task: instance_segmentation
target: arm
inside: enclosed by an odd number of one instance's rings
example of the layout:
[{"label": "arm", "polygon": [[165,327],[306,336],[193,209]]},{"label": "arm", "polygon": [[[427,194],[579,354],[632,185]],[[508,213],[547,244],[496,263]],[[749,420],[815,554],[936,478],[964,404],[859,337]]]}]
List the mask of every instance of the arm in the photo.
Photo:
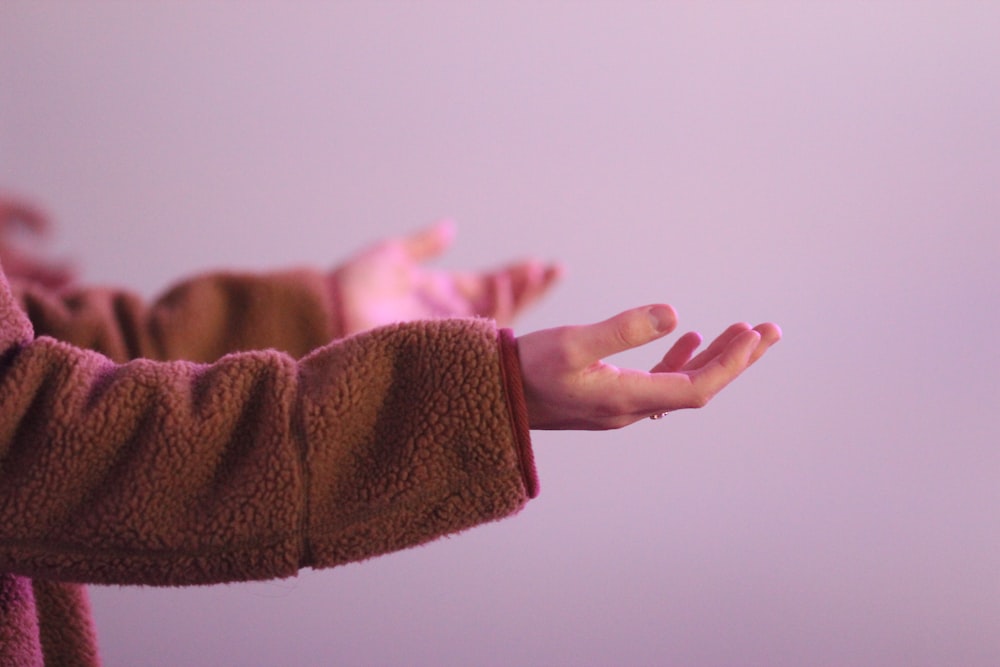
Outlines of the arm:
[{"label": "arm", "polygon": [[119,366],[103,356],[45,338],[36,338],[3,284],[0,305],[0,571],[74,581],[161,584],[187,584],[287,576],[304,566],[328,566],[399,549],[517,511],[528,497],[521,458],[528,450],[513,431],[507,394],[499,372],[503,352],[492,324],[481,320],[453,320],[389,327],[323,347],[300,361],[275,351],[230,355],[211,365],[140,360]]},{"label": "arm", "polygon": [[50,336],[83,348],[98,351],[118,361],[141,357],[209,362],[236,350],[276,348],[298,357],[344,333],[327,274],[309,270],[277,272],[269,274],[212,273],[184,281],[150,305],[128,291],[103,288],[72,288],[72,273],[67,265],[50,263],[19,243],[26,234],[44,238],[51,226],[43,210],[25,201],[0,192],[0,258],[22,310],[29,315],[37,336]]},{"label": "arm", "polygon": [[149,305],[132,292],[107,288],[67,289],[52,291],[35,282],[19,281],[12,283],[17,300],[32,322],[36,335],[52,337],[79,347],[98,351],[118,361],[140,358],[211,362],[232,351],[276,348],[297,358],[345,333],[325,273],[305,269],[264,274],[218,272],[201,275],[179,283]]},{"label": "arm", "polygon": [[[98,582],[197,583],[289,575],[302,566],[327,566],[399,549],[516,511],[533,492],[532,467],[523,431],[526,420],[534,428],[615,428],[666,410],[702,406],[781,337],[775,325],[733,325],[698,356],[691,357],[701,340],[695,333],[682,336],[650,372],[614,368],[600,358],[657,339],[674,329],[677,315],[665,304],[634,309],[594,325],[544,330],[519,338],[520,366],[510,363],[513,346],[497,338],[492,325],[480,320],[449,320],[385,327],[322,348],[299,362],[277,352],[234,354],[210,366],[141,360],[120,367],[101,356],[46,339],[36,339],[4,289],[0,291],[0,547],[0,571]],[[502,373],[510,373],[506,389],[517,388],[521,370],[528,419],[522,419],[518,391],[506,393]]]},{"label": "arm", "polygon": [[454,225],[443,221],[408,236],[379,242],[349,258],[337,269],[329,273],[308,269],[260,274],[221,272],[205,274],[180,283],[150,305],[130,292],[103,288],[53,290],[33,280],[14,282],[14,289],[23,310],[29,315],[37,335],[50,336],[83,348],[98,351],[118,361],[141,358],[211,362],[230,352],[274,348],[298,358],[334,339],[391,323],[439,317],[485,316],[505,324],[545,293],[560,276],[560,267],[527,260],[488,272],[463,272],[431,269],[425,263],[447,251],[454,239]]}]

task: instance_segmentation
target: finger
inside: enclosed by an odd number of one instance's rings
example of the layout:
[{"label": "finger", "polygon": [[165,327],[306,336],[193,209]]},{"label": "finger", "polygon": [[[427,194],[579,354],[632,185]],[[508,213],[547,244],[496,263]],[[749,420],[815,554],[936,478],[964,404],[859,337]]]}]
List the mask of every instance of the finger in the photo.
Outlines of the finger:
[{"label": "finger", "polygon": [[49,227],[48,218],[41,209],[18,199],[0,197],[0,230],[4,230],[18,223],[31,232],[37,234],[43,234],[47,232]]},{"label": "finger", "polygon": [[65,263],[51,263],[41,261],[17,251],[0,245],[0,263],[8,276],[17,276],[52,289],[62,287],[71,281],[74,276],[74,272],[71,266]]},{"label": "finger", "polygon": [[596,324],[569,328],[572,339],[568,342],[571,348],[573,361],[582,367],[613,354],[646,344],[667,334],[675,328],[677,321],[676,311],[665,303],[631,309]]},{"label": "finger", "polygon": [[441,255],[452,245],[456,234],[456,228],[454,222],[450,220],[442,220],[417,231],[408,237],[402,239],[403,247],[410,258],[417,262],[427,261]]},{"label": "finger", "polygon": [[503,301],[509,298],[510,289],[508,280],[498,278],[498,274],[491,274],[467,272],[449,272],[445,278],[455,299],[464,302],[465,308],[471,315],[496,319],[499,323],[508,319],[510,314],[505,313],[503,318],[497,315],[499,309],[510,309]]},{"label": "finger", "polygon": [[511,316],[515,315],[542,297],[563,275],[563,268],[557,264],[546,265],[536,260],[529,260],[509,266],[496,273],[507,275],[510,292]]},{"label": "finger", "polygon": [[565,268],[560,263],[550,263],[545,265],[539,264],[540,272],[530,287],[531,295],[529,301],[532,301],[538,298],[564,277],[565,273]]},{"label": "finger", "polygon": [[519,312],[538,299],[562,273],[561,269],[553,265],[547,267],[535,260],[529,260],[489,273],[451,273],[454,289],[467,300],[473,313],[480,316],[493,318],[503,325],[509,324]]},{"label": "finger", "polygon": [[[652,372],[648,377],[655,388],[644,393],[648,405],[651,400],[655,405],[649,412],[654,413],[658,411],[701,407],[757,360],[764,355],[768,348],[781,340],[781,329],[773,323],[765,323],[754,328],[738,331],[739,326],[735,325],[726,330],[729,335],[735,332],[724,349],[702,368],[693,372]],[[649,391],[658,392],[658,397],[654,398]]]},{"label": "finger", "polygon": [[701,343],[702,339],[701,335],[696,332],[687,332],[676,341],[658,364],[651,369],[650,373],[676,372],[690,362],[691,356]]},{"label": "finger", "polygon": [[749,324],[743,322],[732,324],[711,342],[708,347],[692,359],[685,365],[684,370],[696,370],[704,366],[718,356],[729,344],[732,340],[741,334],[751,329]]},{"label": "finger", "polygon": [[780,327],[773,323],[766,323],[755,326],[754,330],[761,334],[761,341],[751,354],[748,365],[751,365],[764,355],[769,348],[781,340],[782,334]]},{"label": "finger", "polygon": [[749,364],[751,356],[761,340],[761,335],[758,331],[749,329],[734,337],[717,357],[695,372],[691,377],[691,392],[688,398],[689,404],[685,407],[702,407],[715,395],[742,373]]}]

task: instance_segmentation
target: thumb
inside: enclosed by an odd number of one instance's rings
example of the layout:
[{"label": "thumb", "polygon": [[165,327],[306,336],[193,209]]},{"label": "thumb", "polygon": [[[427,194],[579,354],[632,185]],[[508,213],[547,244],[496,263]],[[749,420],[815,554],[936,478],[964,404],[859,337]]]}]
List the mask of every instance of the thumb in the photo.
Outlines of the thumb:
[{"label": "thumb", "polygon": [[579,349],[592,362],[617,353],[646,344],[665,335],[674,329],[677,323],[677,314],[671,306],[664,304],[657,304],[628,310],[596,324],[581,327],[577,330]]},{"label": "thumb", "polygon": [[449,219],[445,219],[418,230],[403,240],[404,246],[411,259],[418,262],[430,260],[444,253],[453,243],[456,233],[455,223]]}]

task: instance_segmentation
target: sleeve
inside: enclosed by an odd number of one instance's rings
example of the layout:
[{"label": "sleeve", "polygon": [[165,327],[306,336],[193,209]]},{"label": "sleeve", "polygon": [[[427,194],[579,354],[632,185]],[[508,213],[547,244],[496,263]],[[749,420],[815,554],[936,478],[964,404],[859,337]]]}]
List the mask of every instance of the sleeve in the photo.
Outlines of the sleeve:
[{"label": "sleeve", "polygon": [[339,312],[333,275],[308,268],[261,274],[230,272],[206,273],[181,282],[150,303],[127,291],[102,287],[53,290],[33,281],[12,281],[13,292],[22,310],[28,315],[37,336],[49,336],[81,348],[99,351],[117,361],[140,358],[212,362],[227,353],[244,350],[277,349],[297,358],[345,334]]},{"label": "sleeve", "polygon": [[290,576],[304,566],[327,567],[404,548],[517,512],[538,486],[524,471],[532,471],[530,444],[512,416],[525,413],[523,401],[510,387],[511,346],[486,320],[442,320],[387,327],[323,346],[300,360],[274,350],[227,355],[211,365],[139,359],[125,364],[50,338],[35,337],[28,319],[17,307],[0,272],[0,571],[59,580],[96,583],[181,585]]}]

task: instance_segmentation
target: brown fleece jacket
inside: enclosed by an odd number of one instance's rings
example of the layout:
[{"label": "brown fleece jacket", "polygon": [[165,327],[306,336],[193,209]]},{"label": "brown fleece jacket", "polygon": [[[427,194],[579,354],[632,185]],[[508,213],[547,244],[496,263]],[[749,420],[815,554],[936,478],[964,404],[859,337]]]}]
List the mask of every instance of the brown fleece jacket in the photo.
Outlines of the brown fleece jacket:
[{"label": "brown fleece jacket", "polygon": [[148,308],[133,296],[101,290],[54,296],[37,287],[18,285],[13,293],[0,270],[0,665],[99,664],[83,583],[186,585],[292,576],[301,567],[327,567],[412,546],[518,511],[537,491],[514,338],[484,319],[444,320],[395,325],[328,343],[340,334],[328,275],[307,271],[261,276],[215,274],[188,281]]}]

